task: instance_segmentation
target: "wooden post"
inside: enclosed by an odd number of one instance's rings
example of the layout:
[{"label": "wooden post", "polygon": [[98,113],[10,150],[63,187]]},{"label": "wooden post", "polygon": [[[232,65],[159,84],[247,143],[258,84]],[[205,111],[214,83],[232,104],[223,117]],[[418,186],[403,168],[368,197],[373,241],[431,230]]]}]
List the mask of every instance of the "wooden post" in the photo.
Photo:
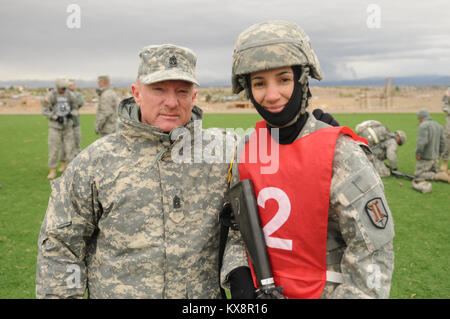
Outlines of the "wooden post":
[{"label": "wooden post", "polygon": [[387,77],[386,80],[384,96],[385,98],[385,107],[388,108],[391,106],[392,88],[392,79],[391,77]]}]

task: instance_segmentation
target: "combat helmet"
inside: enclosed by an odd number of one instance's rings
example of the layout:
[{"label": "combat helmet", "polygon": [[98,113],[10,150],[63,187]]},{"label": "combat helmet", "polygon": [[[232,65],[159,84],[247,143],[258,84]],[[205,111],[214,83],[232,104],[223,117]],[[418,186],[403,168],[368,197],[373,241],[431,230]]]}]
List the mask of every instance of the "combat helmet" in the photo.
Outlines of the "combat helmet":
[{"label": "combat helmet", "polygon": [[58,78],[57,80],[56,78],[55,85],[57,89],[66,89],[69,85],[69,83],[67,79],[65,78]]},{"label": "combat helmet", "polygon": [[396,137],[397,135],[400,139],[400,144],[398,145],[403,145],[406,141],[407,139],[406,134],[405,132],[401,130],[397,130],[396,132],[395,130]]},{"label": "combat helmet", "polygon": [[295,23],[277,20],[273,20],[256,24],[251,26],[245,30],[239,35],[234,48],[232,66],[232,89],[233,93],[237,94],[245,89],[245,85],[244,75],[254,72],[261,71],[286,66],[292,66],[297,65],[302,66],[302,74],[299,80],[303,90],[302,111],[306,103],[308,87],[308,75],[320,81],[323,76],[319,61],[313,49],[312,49],[308,35]]}]

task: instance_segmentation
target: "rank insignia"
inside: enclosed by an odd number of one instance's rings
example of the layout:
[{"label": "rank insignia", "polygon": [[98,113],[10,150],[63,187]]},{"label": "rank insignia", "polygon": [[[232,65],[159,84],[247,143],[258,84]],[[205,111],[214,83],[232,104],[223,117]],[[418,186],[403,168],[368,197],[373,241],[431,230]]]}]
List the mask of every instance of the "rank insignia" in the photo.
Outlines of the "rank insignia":
[{"label": "rank insignia", "polygon": [[174,55],[170,57],[169,61],[169,65],[172,67],[173,67],[177,66],[178,62],[176,57]]},{"label": "rank insignia", "polygon": [[385,228],[388,220],[388,214],[384,204],[381,198],[377,197],[367,202],[365,206],[366,213],[367,213],[374,226],[378,228],[383,229]]}]

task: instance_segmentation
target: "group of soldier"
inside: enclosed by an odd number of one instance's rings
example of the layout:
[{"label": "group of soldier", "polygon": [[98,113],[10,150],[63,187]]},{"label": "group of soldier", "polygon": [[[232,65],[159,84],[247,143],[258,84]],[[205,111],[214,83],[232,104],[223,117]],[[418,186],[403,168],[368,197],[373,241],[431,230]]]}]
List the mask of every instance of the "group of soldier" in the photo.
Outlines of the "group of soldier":
[{"label": "group of soldier", "polygon": [[[340,126],[331,116],[327,119],[306,109],[310,98],[309,77],[322,80],[320,64],[306,33],[295,23],[275,20],[262,22],[248,27],[238,37],[233,51],[232,74],[232,90],[236,95],[243,90],[261,117],[253,130],[242,138],[233,132],[218,128],[202,129],[201,122],[203,112],[195,103],[198,84],[195,73],[197,57],[190,49],[170,44],[145,46],[139,53],[139,66],[136,81],[131,87],[133,96],[120,101],[117,132],[97,140],[75,157],[61,178],[55,179],[39,237],[36,270],[36,297],[41,298],[83,298],[87,292],[89,298],[220,298],[228,288],[232,298],[389,298],[394,264],[394,223],[381,180],[369,158],[385,140],[381,132],[395,140],[387,143],[389,157],[396,153],[396,145],[406,142],[405,133],[366,127],[367,139],[359,137],[349,128]],[[45,98],[51,125],[49,136],[60,132],[59,147],[64,139],[65,127],[73,131],[72,112],[77,114],[73,96],[57,88],[57,92]],[[419,161],[437,161],[428,155],[429,149],[435,150],[434,134],[444,135],[432,122],[426,111],[421,111],[416,157]],[[280,152],[273,158],[279,169],[275,172],[264,171],[268,160],[259,154],[255,161],[246,161],[252,150],[275,145]],[[208,153],[210,146],[202,138],[218,140],[221,146],[216,152],[234,154],[232,162],[197,160],[198,155]],[[102,110],[104,105],[118,100],[99,82],[100,96],[95,129],[100,134],[105,124],[99,118],[113,114]],[[249,206],[265,226],[250,227]],[[179,161],[180,145],[186,145],[184,152],[191,149],[184,162]],[[437,154],[445,159],[443,145],[440,137]],[[414,182],[419,182],[422,175],[417,168]],[[394,158],[390,165],[394,173],[398,167]],[[66,160],[74,158],[69,147],[64,147],[69,155]],[[54,155],[50,164],[55,168],[58,157]],[[253,185],[254,191],[249,187],[246,194],[243,185]]]},{"label": "group of soldier", "polygon": [[404,144],[407,138],[405,132],[399,130],[392,132],[384,125],[378,121],[370,120],[364,122],[357,125],[355,129],[357,134],[367,139],[371,148],[373,156],[372,161],[380,177],[386,177],[392,175],[406,177],[412,180],[412,188],[422,193],[428,193],[432,191],[432,184],[428,181],[439,181],[450,183],[450,171],[448,168],[448,161],[450,157],[450,98],[449,93],[450,89],[449,87],[442,98],[441,107],[442,111],[447,114],[445,130],[439,123],[432,119],[428,111],[423,109],[417,112],[417,119],[419,123],[417,137],[417,144],[415,154],[417,160],[414,175],[410,175],[398,172],[397,147]]},{"label": "group of soldier", "polygon": [[[448,88],[442,99],[441,108],[447,115],[445,130],[435,121],[431,118],[427,110],[421,110],[416,114],[419,122],[416,153],[417,161],[414,176],[398,172],[397,147],[403,145],[407,139],[405,132],[401,130],[391,132],[387,126],[376,120],[369,120],[357,125],[355,130],[358,135],[367,139],[372,150],[372,161],[380,177],[386,177],[391,175],[407,177],[412,180],[412,188],[423,193],[431,192],[432,188],[430,181],[441,181],[450,183],[450,170],[448,170],[448,161],[450,157],[450,97]],[[55,89],[51,89],[42,101],[43,113],[49,120],[48,144],[49,148],[48,162],[49,172],[48,179],[53,179],[57,177],[57,165],[61,162],[58,172],[64,172],[68,164],[81,150],[81,131],[79,109],[85,104],[81,92],[75,89],[75,83],[73,79],[60,78],[55,81]],[[116,131],[117,127],[117,114],[119,99],[114,90],[107,75],[100,75],[98,79],[98,87],[97,92],[99,99],[96,111],[95,133],[103,137]]]},{"label": "group of soldier", "polygon": [[[49,119],[48,146],[49,149],[48,160],[49,173],[47,178],[51,180],[57,177],[57,165],[61,163],[58,172],[64,172],[67,166],[76,155],[81,152],[81,130],[79,110],[84,104],[84,98],[80,91],[75,89],[75,83],[74,79],[58,78],[55,82],[55,88],[50,90],[42,100],[42,114]],[[98,86],[97,93],[100,97],[96,111],[95,132],[101,136],[116,132],[117,122],[117,111],[119,100],[111,85],[109,76],[105,75],[98,76]]]}]

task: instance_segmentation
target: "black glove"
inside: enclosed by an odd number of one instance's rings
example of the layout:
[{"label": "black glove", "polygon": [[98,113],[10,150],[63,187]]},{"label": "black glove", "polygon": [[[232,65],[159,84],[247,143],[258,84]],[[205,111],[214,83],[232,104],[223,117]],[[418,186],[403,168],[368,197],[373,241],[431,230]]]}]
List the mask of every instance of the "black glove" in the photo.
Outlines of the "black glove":
[{"label": "black glove", "polygon": [[230,286],[230,290],[232,299],[255,299],[256,295],[255,294],[255,290],[251,274],[249,267],[242,266],[233,270],[229,275]]},{"label": "black glove", "polygon": [[268,289],[258,289],[256,292],[256,299],[288,299],[282,294],[283,292],[283,288],[281,287],[276,287],[274,286]]},{"label": "black glove", "polygon": [[56,120],[58,123],[63,124],[64,120],[64,117],[58,116]]},{"label": "black glove", "polygon": [[320,109],[314,109],[312,113],[316,119],[332,126],[339,126],[339,122],[330,114],[329,113],[325,113]]}]

